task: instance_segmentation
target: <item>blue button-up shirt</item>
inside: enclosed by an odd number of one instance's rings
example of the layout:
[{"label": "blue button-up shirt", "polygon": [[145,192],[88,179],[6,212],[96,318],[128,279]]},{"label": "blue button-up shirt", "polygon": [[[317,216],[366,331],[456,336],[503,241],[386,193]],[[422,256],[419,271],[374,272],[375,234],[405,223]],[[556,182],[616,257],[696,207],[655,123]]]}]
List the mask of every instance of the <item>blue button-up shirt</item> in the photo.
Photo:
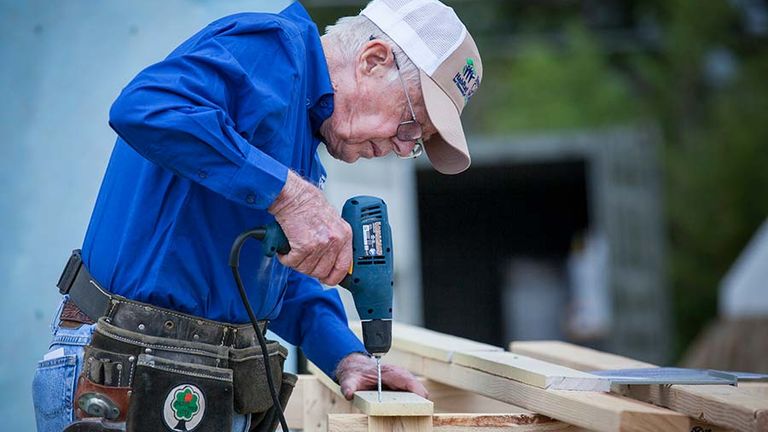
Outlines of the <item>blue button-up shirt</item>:
[{"label": "blue button-up shirt", "polygon": [[[145,69],[124,89],[110,110],[110,124],[118,135],[82,248],[84,260],[96,279],[117,295],[210,319],[234,323],[249,323],[227,261],[232,242],[241,231],[275,221],[266,210],[282,190],[289,168],[320,187],[325,180],[325,171],[317,155],[319,125],[333,112],[333,92],[317,28],[300,4],[295,3],[279,14],[244,13],[222,18],[185,41],[164,60]],[[324,289],[318,281],[282,265],[277,259],[263,258],[259,242],[252,240],[243,249],[240,268],[250,301],[258,318],[272,319],[271,329],[289,342],[301,346],[306,355],[331,377],[339,360],[353,351],[365,352],[361,343],[347,328],[346,318],[337,291]]]}]

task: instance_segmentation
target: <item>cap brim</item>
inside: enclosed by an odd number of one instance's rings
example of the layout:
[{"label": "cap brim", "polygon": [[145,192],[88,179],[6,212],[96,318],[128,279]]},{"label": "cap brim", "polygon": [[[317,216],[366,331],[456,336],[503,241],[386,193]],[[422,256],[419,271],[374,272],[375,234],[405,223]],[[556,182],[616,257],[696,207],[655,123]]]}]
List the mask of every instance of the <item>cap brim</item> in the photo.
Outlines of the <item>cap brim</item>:
[{"label": "cap brim", "polygon": [[460,114],[456,106],[449,96],[424,72],[420,70],[423,98],[427,112],[432,123],[438,131],[438,135],[433,136],[425,145],[425,150],[433,167],[438,171],[444,174],[457,174],[466,170],[470,165],[471,161],[464,132],[461,123]]}]

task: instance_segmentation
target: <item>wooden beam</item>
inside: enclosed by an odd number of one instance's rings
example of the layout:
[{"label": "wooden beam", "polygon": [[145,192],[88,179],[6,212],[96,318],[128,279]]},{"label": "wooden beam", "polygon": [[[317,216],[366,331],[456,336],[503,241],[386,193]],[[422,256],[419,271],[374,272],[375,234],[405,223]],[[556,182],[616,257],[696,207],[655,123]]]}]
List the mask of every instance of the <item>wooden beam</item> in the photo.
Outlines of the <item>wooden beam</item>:
[{"label": "wooden beam", "polygon": [[508,352],[481,351],[479,352],[457,352],[453,354],[452,363],[468,367],[546,389],[575,390],[609,392],[611,387],[610,380],[555,364]]},{"label": "wooden beam", "polygon": [[531,412],[519,407],[489,398],[470,391],[465,390],[427,379],[422,379],[423,384],[429,393],[429,398],[434,404],[435,413],[513,413],[522,415],[524,414],[549,418]]},{"label": "wooden beam", "polygon": [[378,401],[378,391],[357,391],[352,404],[363,413],[372,416],[428,416],[433,414],[434,410],[434,406],[432,402],[417,395],[412,393],[405,392],[383,391],[381,395],[381,400]]},{"label": "wooden beam", "polygon": [[368,432],[433,432],[432,417],[430,414],[429,416],[369,416],[368,421]]},{"label": "wooden beam", "polygon": [[[392,345],[396,346],[405,351],[416,353],[424,357],[450,362],[454,353],[458,351],[472,352],[477,351],[498,351],[503,352],[504,348],[449,335],[422,328],[401,323],[393,322],[392,339]],[[349,327],[361,338],[361,327],[359,322],[351,322]]]},{"label": "wooden beam", "polygon": [[[710,424],[741,431],[768,431],[768,399],[752,389],[743,389],[738,387],[711,385],[694,386],[690,385],[649,385],[647,386],[621,386],[621,393],[633,398],[669,408]],[[513,342],[509,348],[514,352],[518,352],[530,356],[584,370],[601,370],[646,367],[656,367],[648,362],[639,367],[637,361],[623,357],[605,353],[561,342],[555,344],[536,342]],[[702,430],[713,429],[705,426]]]},{"label": "wooden beam", "polygon": [[579,391],[547,390],[459,365],[422,357],[421,362],[407,358],[420,355],[403,352],[396,347],[394,359],[406,359],[405,363],[422,363],[422,374],[428,378],[528,409],[584,428],[601,431],[688,431],[689,419],[678,413],[619,396],[599,392]]},{"label": "wooden beam", "polygon": [[[434,432],[561,432],[582,432],[584,429],[540,416],[521,414],[476,414],[459,413],[455,414],[434,414],[432,418]],[[369,428],[369,417],[362,414],[331,414],[329,418],[329,427],[328,432],[367,432]],[[401,429],[407,431],[411,429]]]},{"label": "wooden beam", "polygon": [[290,429],[300,429],[306,432],[326,432],[328,428],[327,417],[329,413],[359,413],[360,411],[352,405],[353,404],[334,392],[319,381],[317,377],[312,375],[300,375],[296,387],[285,409],[286,420]]},{"label": "wooden beam", "polygon": [[[511,352],[519,354],[582,371],[640,368],[656,367],[656,365],[613,354],[603,352],[560,341],[551,341],[532,341],[512,342],[509,347]],[[594,365],[602,365],[597,367]]]}]

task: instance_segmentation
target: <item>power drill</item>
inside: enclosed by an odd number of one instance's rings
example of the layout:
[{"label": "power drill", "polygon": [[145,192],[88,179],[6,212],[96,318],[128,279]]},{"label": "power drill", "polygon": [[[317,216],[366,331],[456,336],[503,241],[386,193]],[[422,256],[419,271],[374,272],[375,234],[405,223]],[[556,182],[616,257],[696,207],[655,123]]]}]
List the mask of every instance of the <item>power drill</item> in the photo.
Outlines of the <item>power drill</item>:
[{"label": "power drill", "polygon": [[[362,322],[363,342],[367,351],[376,358],[377,364],[379,401],[381,396],[381,376],[380,359],[391,348],[393,291],[393,259],[391,230],[388,220],[387,206],[382,199],[370,196],[357,196],[347,200],[342,211],[342,218],[350,224],[353,234],[353,262],[348,275],[339,284],[352,293],[356,309]],[[281,228],[276,222],[265,227],[243,233],[240,237],[252,237],[261,240],[264,254],[269,257],[290,252],[290,245]]]}]

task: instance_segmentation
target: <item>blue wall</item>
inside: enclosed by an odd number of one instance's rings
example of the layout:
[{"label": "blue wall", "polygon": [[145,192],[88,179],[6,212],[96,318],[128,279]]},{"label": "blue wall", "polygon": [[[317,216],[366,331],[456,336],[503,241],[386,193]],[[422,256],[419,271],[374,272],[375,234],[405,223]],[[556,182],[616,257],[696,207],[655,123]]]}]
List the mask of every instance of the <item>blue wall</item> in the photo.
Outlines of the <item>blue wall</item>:
[{"label": "blue wall", "polygon": [[122,87],[143,67],[162,58],[177,44],[212,20],[231,13],[245,11],[277,11],[290,2],[285,0],[222,1],[208,0],[164,0],[100,1],[0,0],[0,111],[0,234],[0,356],[0,430],[34,431],[30,386],[35,365],[45,352],[50,338],[49,321],[59,300],[55,284],[70,250],[80,245],[115,136],[107,124],[108,108]]}]

